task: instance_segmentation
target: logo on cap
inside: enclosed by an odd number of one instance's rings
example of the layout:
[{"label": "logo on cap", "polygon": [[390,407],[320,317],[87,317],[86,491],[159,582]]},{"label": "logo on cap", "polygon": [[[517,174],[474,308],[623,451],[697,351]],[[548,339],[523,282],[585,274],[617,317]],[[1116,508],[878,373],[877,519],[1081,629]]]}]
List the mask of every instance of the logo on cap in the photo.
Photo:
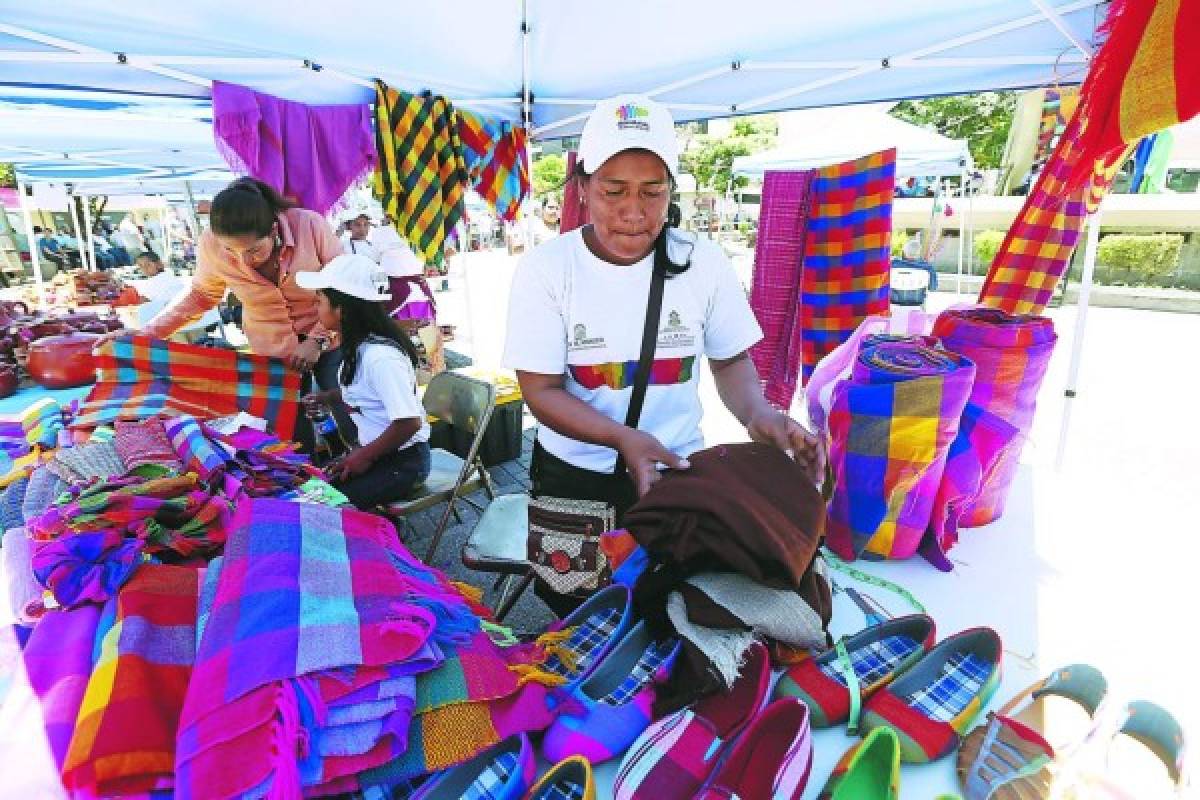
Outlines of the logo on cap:
[{"label": "logo on cap", "polygon": [[649,131],[648,119],[650,115],[649,110],[642,106],[628,103],[620,106],[616,109],[617,125],[618,129],[635,129],[645,131]]},{"label": "logo on cap", "polygon": [[378,295],[382,296],[388,294],[390,288],[388,278],[385,272],[376,270],[372,270],[370,274],[370,280],[374,287]]}]

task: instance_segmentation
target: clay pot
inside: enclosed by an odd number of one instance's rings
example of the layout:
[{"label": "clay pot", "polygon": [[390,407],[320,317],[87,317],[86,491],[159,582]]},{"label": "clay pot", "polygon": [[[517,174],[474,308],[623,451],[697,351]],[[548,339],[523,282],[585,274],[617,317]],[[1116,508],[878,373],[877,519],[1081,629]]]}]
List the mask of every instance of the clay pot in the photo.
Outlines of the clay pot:
[{"label": "clay pot", "polygon": [[8,363],[2,363],[0,366],[0,399],[9,397],[18,391],[19,381],[16,365]]},{"label": "clay pot", "polygon": [[100,336],[89,333],[70,333],[70,334],[51,336],[34,341],[29,347],[29,355],[26,368],[33,380],[45,388],[60,389],[88,385],[95,381],[95,364],[92,351]]}]

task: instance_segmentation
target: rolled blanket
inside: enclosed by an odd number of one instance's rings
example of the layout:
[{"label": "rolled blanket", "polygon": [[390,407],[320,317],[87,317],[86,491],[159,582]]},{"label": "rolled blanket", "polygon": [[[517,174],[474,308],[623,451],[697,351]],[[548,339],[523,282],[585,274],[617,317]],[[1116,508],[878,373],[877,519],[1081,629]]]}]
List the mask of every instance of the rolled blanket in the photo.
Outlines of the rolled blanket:
[{"label": "rolled blanket", "polygon": [[835,481],[826,527],[828,546],[843,558],[904,559],[916,553],[929,524],[948,450],[956,435],[975,375],[974,365],[963,356],[908,342],[888,342],[861,349],[848,378],[834,387],[828,424],[831,438],[830,463]]},{"label": "rolled blanket", "polygon": [[59,539],[41,544],[33,555],[33,571],[39,583],[51,591],[59,605],[70,608],[87,603],[101,603],[116,595],[118,589],[128,581],[143,560],[144,542],[137,539],[126,538],[120,530],[107,529],[67,535]]},{"label": "rolled blanket", "polygon": [[[1014,316],[990,307],[943,311],[936,322],[933,332],[948,350],[963,355],[976,364],[976,375],[969,402],[1007,423],[1017,430],[1020,441],[1006,448],[984,482],[976,498],[963,509],[960,522],[963,527],[976,527],[990,523],[1002,515],[1007,496],[1018,467],[1023,441],[1029,435],[1036,407],[1036,398],[1057,340],[1052,321],[1041,316]],[[989,461],[989,454],[982,454],[981,460]]]}]

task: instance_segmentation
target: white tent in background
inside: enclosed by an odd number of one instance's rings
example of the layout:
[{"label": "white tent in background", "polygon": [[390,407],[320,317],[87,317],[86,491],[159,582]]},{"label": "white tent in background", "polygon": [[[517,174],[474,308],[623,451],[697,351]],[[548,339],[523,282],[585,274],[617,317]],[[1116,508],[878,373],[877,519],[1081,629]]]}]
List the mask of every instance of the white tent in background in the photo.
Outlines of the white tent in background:
[{"label": "white tent in background", "polygon": [[967,141],[953,139],[891,116],[875,106],[864,109],[842,108],[814,109],[796,112],[795,126],[805,132],[802,140],[756,154],[736,158],[733,163],[733,174],[760,178],[766,171],[806,169],[842,162],[893,147],[897,149],[897,173],[898,177],[921,176],[960,176],[971,164]]}]

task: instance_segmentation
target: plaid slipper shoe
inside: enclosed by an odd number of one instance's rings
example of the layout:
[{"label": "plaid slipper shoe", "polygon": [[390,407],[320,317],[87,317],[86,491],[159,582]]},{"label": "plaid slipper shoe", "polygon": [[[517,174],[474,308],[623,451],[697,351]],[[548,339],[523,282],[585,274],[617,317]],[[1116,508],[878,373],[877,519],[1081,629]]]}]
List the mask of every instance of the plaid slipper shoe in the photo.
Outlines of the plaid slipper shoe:
[{"label": "plaid slipper shoe", "polygon": [[615,800],[690,800],[706,781],[715,768],[726,745],[737,737],[764,703],[771,680],[770,660],[765,646],[757,642],[751,646],[739,677],[728,692],[703,698],[691,708],[674,713],[652,724],[632,746],[621,763],[613,785]]},{"label": "plaid slipper shoe", "polygon": [[755,718],[735,743],[709,783],[693,797],[697,800],[799,800],[805,789],[812,767],[813,747],[808,708],[795,698],[785,698],[774,702]]},{"label": "plaid slipper shoe", "polygon": [[570,691],[587,678],[615,645],[628,631],[632,624],[632,610],[631,593],[628,586],[613,584],[597,592],[568,616],[552,625],[537,641],[548,652],[548,658],[541,668],[566,680],[565,690]]},{"label": "plaid slipper shoe", "polygon": [[526,800],[596,800],[596,789],[592,767],[586,758],[573,757],[555,764],[525,796]]},{"label": "plaid slipper shoe", "polygon": [[410,800],[518,800],[523,797],[534,781],[537,771],[533,749],[526,735],[522,733],[511,737],[468,761],[432,777],[410,796]]},{"label": "plaid slipper shoe", "polygon": [[[857,705],[913,665],[933,647],[935,636],[935,623],[929,616],[918,614],[893,619],[867,628],[847,638],[836,648],[791,667],[777,682],[773,698],[797,697],[809,707],[812,727],[820,730],[850,721],[852,735],[858,723]],[[853,697],[848,687],[851,682],[855,684],[858,697]]]},{"label": "plaid slipper shoe", "polygon": [[904,762],[923,763],[936,760],[953,753],[972,723],[988,703],[999,685],[1002,644],[996,632],[987,628],[975,628],[953,635],[937,645],[910,669],[890,684],[874,693],[864,705],[862,727],[866,732],[885,725],[892,727],[899,737]]},{"label": "plaid slipper shoe", "polygon": [[653,720],[652,708],[657,684],[666,680],[681,647],[675,637],[657,643],[643,621],[639,621],[608,654],[587,679],[570,692],[555,692],[556,696],[563,697],[558,717],[547,730],[543,742],[543,754],[549,761],[559,761],[575,755],[582,756],[597,764],[614,758],[625,752]]},{"label": "plaid slipper shoe", "polygon": [[871,731],[864,740],[850,748],[839,761],[816,800],[899,800],[900,764],[900,744],[894,731],[888,727],[880,727]]}]

